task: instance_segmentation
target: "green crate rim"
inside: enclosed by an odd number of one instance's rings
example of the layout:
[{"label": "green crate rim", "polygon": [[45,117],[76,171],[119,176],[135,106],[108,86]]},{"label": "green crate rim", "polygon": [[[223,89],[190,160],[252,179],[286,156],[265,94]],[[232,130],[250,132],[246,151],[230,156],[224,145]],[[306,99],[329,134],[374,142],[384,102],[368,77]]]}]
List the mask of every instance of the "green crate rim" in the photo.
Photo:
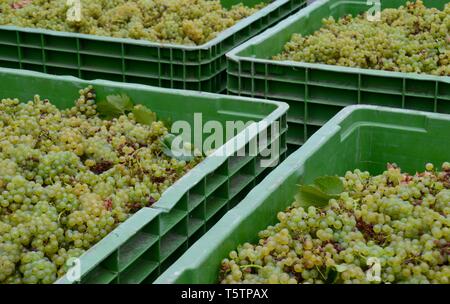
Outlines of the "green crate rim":
[{"label": "green crate rim", "polygon": [[364,105],[352,105],[343,109],[314,134],[310,137],[306,143],[293,153],[248,194],[239,204],[222,217],[222,219],[191,247],[154,282],[154,284],[169,284],[175,282],[185,272],[198,270],[203,257],[210,255],[218,245],[229,237],[233,230],[237,229],[244,219],[260,206],[270,194],[284,183],[284,178],[291,175],[302,168],[306,160],[312,156],[322,144],[331,138],[341,130],[340,124],[355,111],[362,110],[371,110],[375,112],[394,113],[399,113],[403,115],[418,115],[431,119],[450,120],[450,115],[411,110],[405,110],[387,107]]}]

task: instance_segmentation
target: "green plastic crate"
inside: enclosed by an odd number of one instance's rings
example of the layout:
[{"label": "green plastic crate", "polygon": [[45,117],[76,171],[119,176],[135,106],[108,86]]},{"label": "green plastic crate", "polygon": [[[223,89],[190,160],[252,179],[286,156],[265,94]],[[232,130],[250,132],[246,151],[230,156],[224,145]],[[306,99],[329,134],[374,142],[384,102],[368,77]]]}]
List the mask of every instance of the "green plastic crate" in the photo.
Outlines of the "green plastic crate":
[{"label": "green plastic crate", "polygon": [[[158,202],[150,208],[145,208],[134,215],[87,252],[81,259],[82,282],[91,283],[132,283],[151,282],[211,227],[231,208],[241,201],[250,190],[271,171],[273,167],[262,167],[260,160],[265,159],[259,150],[256,157],[246,152],[246,156],[236,153],[244,147],[248,151],[252,138],[259,142],[266,139],[260,136],[266,125],[268,130],[267,146],[278,145],[280,161],[284,159],[286,152],[286,135],[287,127],[286,118],[288,106],[283,103],[205,93],[157,88],[141,85],[134,85],[101,80],[85,81],[69,76],[61,77],[33,72],[0,68],[0,98],[16,97],[23,101],[31,100],[37,92],[42,98],[47,98],[62,109],[71,106],[78,96],[78,90],[92,83],[100,100],[110,94],[126,93],[134,102],[144,104],[156,112],[160,119],[172,121],[184,120],[193,124],[193,116],[195,112],[202,113],[204,122],[214,120],[223,125],[228,121],[256,122],[259,126],[258,130],[247,134],[247,129],[238,134],[218,149],[217,153],[208,157],[165,191]],[[280,131],[278,136],[270,131],[269,126],[279,122]],[[58,283],[69,283],[68,277],[63,277]],[[227,154],[216,154],[226,147]]]},{"label": "green plastic crate", "polygon": [[[372,5],[367,5],[365,0],[318,0],[306,8],[293,15],[270,29],[248,41],[227,54],[228,93],[236,95],[258,97],[283,101],[289,104],[288,123],[289,127],[288,138],[289,152],[294,151],[325,123],[345,106],[356,104],[366,104],[444,113],[450,113],[450,77],[442,77],[416,74],[343,67],[321,64],[313,64],[289,61],[271,61],[272,56],[281,52],[293,33],[310,34],[322,27],[322,19],[332,16],[336,19],[349,14],[356,15],[369,10]],[[406,4],[407,0],[382,0],[381,9],[396,7]],[[442,9],[448,0],[423,0],[426,6]]]},{"label": "green plastic crate", "polygon": [[[57,75],[69,75],[89,80],[94,79],[104,79],[132,83],[139,83],[153,86],[204,91],[217,93],[223,91],[226,86],[226,64],[225,53],[305,5],[305,0],[275,0],[266,7],[219,34],[216,38],[202,45],[196,46],[189,46],[155,43],[142,40],[124,39],[98,36],[10,26],[0,26],[0,67],[32,70]],[[251,6],[264,0],[220,0],[226,8],[241,2]]]},{"label": "green plastic crate", "polygon": [[230,211],[203,237],[195,244],[175,263],[154,282],[157,283],[217,283],[221,260],[240,244],[247,242],[257,242],[258,232],[277,222],[276,214],[291,205],[298,190],[298,184],[311,183],[319,176],[330,175],[344,175],[346,171],[358,168],[376,174],[383,173],[388,162],[396,162],[404,171],[413,173],[417,170],[423,170],[426,163],[430,161],[437,165],[450,160],[450,115],[428,113],[419,111],[394,109],[374,106],[350,106],[340,112],[305,143],[302,147],[292,154],[247,196],[240,204]]}]

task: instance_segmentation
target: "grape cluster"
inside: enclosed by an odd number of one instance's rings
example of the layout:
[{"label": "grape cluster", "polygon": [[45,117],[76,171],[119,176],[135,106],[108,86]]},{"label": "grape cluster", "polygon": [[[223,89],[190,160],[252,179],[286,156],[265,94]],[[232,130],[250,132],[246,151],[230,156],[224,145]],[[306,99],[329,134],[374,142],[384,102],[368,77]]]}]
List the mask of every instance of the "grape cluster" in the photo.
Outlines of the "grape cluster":
[{"label": "grape cluster", "polygon": [[381,21],[368,21],[367,13],[354,17],[348,15],[336,21],[331,17],[323,20],[323,27],[309,36],[294,34],[289,42],[285,45],[282,53],[272,57],[276,60],[288,60],[371,69],[413,73],[422,73],[443,76],[450,76],[450,3],[447,3],[442,11],[435,8],[426,8],[421,0],[411,3],[411,1],[397,9],[386,9],[381,11]]},{"label": "grape cluster", "polygon": [[140,208],[154,204],[165,190],[200,161],[201,156],[188,162],[171,158],[164,154],[160,139],[169,132],[161,121],[155,121],[148,125],[137,123],[132,113],[109,120],[101,119],[97,111],[95,89],[89,87],[80,91],[80,96],[74,107],[60,111],[49,101],[38,96],[27,103],[21,103],[16,99],[4,99],[0,101],[0,283],[51,283],[68,271],[67,260],[80,256]]},{"label": "grape cluster", "polygon": [[337,199],[330,199],[326,207],[318,208],[311,206],[303,209],[300,202],[295,202],[283,212],[279,212],[277,216],[279,222],[267,228],[259,233],[259,242],[255,244],[246,243],[239,246],[222,261],[220,283],[369,283],[378,281],[373,272],[371,259],[377,259],[380,267],[379,280],[385,283],[450,283],[450,163],[444,163],[441,171],[435,171],[432,164],[428,164],[425,172],[412,175],[404,173],[395,165],[388,165],[388,169],[381,175],[374,176],[362,171],[347,172],[343,178],[344,190]]},{"label": "grape cluster", "polygon": [[251,15],[265,6],[266,2],[250,7],[240,4],[235,5],[228,9],[222,6],[220,0],[99,0],[95,1],[81,0],[82,6],[82,16],[81,21],[67,20],[66,15],[69,8],[66,4],[67,0],[34,0],[21,5],[16,5],[18,0],[7,0],[0,4],[0,24],[49,29],[53,30],[124,38],[141,39],[158,42],[191,45],[200,45],[216,37],[219,33],[232,26],[240,20]]}]

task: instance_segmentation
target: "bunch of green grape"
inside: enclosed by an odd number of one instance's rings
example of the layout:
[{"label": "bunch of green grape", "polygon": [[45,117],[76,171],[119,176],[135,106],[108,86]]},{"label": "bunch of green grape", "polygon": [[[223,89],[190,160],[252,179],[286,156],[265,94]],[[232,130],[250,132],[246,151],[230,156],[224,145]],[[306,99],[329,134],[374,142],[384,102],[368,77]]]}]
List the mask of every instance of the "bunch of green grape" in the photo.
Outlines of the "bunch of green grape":
[{"label": "bunch of green grape", "polygon": [[19,0],[7,0],[0,4],[0,25],[12,25],[37,28],[123,38],[141,39],[158,42],[191,45],[199,45],[213,39],[221,32],[266,6],[266,1],[251,7],[239,3],[229,8],[224,8],[219,0],[81,0],[81,20],[67,20],[67,12],[70,8],[65,0],[34,0],[18,6]]},{"label": "bunch of green grape", "polygon": [[367,13],[354,17],[348,15],[336,21],[331,17],[323,20],[323,27],[311,35],[305,36],[294,34],[289,42],[285,45],[282,53],[272,57],[276,60],[287,60],[380,70],[414,73],[422,73],[443,76],[450,76],[450,3],[446,4],[442,11],[435,8],[426,8],[421,0],[414,2],[409,2],[397,9],[386,9],[381,12],[381,19],[377,21],[369,20]]},{"label": "bunch of green grape", "polygon": [[60,110],[49,101],[37,96],[27,103],[21,103],[16,99],[4,99],[0,101],[0,283],[51,283],[65,274],[68,269],[67,260],[80,256],[140,208],[154,204],[165,190],[200,161],[201,157],[186,161],[174,159],[164,154],[160,139],[169,133],[163,122],[156,120],[147,125],[137,123],[133,113],[109,120],[101,119],[97,111],[96,95],[92,86],[80,91],[80,96],[72,109]]},{"label": "bunch of green grape", "polygon": [[321,208],[310,206],[303,208],[298,200],[283,212],[278,212],[278,222],[259,233],[259,241],[255,244],[247,243],[240,245],[223,260],[221,265],[220,280],[222,284],[237,283],[287,283],[291,284],[324,283],[450,283],[450,163],[446,162],[442,167],[442,171],[436,171],[432,164],[427,164],[425,172],[412,175],[404,173],[395,165],[388,165],[388,169],[381,175],[372,176],[367,172],[356,170],[349,172],[342,179],[344,190],[336,199],[330,199],[327,205]]}]

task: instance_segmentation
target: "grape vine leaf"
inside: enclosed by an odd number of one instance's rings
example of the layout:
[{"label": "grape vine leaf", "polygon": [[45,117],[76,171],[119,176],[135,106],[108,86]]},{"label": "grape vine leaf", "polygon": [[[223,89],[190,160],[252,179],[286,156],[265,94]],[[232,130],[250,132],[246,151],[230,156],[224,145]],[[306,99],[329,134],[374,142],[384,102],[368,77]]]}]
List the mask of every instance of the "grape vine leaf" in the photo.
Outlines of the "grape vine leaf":
[{"label": "grape vine leaf", "polygon": [[164,125],[167,129],[171,129],[173,122],[172,123],[172,118],[168,117],[168,118],[163,119],[165,118],[160,119],[160,120]]},{"label": "grape vine leaf", "polygon": [[325,277],[326,275],[326,282],[327,284],[331,284],[336,283],[339,278],[339,273],[344,272],[346,269],[347,271],[347,266],[345,264],[341,264],[339,265],[331,266],[327,267]]},{"label": "grape vine leaf", "polygon": [[338,176],[323,176],[315,179],[314,183],[324,192],[329,195],[338,195],[344,191],[344,186],[341,180]]},{"label": "grape vine leaf", "polygon": [[182,140],[178,140],[180,141],[175,145],[173,145],[173,143],[177,138],[178,137],[172,134],[167,134],[167,135],[163,137],[160,141],[162,146],[162,151],[165,155],[169,157],[174,158],[180,161],[186,161],[188,162],[194,159],[194,155],[192,150],[187,149],[186,146]]},{"label": "grape vine leaf", "polygon": [[133,109],[132,113],[133,113],[135,119],[138,123],[151,126],[151,124],[157,120],[157,118],[156,113],[153,112],[148,108],[143,105],[136,105]]},{"label": "grape vine leaf", "polygon": [[319,207],[319,208],[327,206],[330,199],[339,197],[337,196],[344,191],[344,187],[342,182],[339,177],[335,176],[324,176],[315,179],[314,184],[308,185],[299,185],[299,191],[295,197],[296,200],[302,207],[307,208],[311,206]]},{"label": "grape vine leaf", "polygon": [[310,206],[321,207],[325,207],[328,203],[331,197],[325,193],[316,185],[300,185],[300,189],[295,198],[299,202],[301,207],[307,208]]},{"label": "grape vine leaf", "polygon": [[173,134],[170,134],[170,133],[166,135],[161,139],[161,142],[164,147],[170,148],[173,142],[176,138],[177,137]]},{"label": "grape vine leaf", "polygon": [[133,103],[129,97],[123,93],[118,95],[111,95],[107,96],[105,101],[101,101],[97,103],[97,110],[101,116],[106,117],[104,118],[111,119],[125,114],[128,112],[133,110]]},{"label": "grape vine leaf", "polygon": [[338,278],[338,271],[333,267],[328,267],[326,271],[326,278],[325,283],[328,284],[332,284],[336,282]]}]

